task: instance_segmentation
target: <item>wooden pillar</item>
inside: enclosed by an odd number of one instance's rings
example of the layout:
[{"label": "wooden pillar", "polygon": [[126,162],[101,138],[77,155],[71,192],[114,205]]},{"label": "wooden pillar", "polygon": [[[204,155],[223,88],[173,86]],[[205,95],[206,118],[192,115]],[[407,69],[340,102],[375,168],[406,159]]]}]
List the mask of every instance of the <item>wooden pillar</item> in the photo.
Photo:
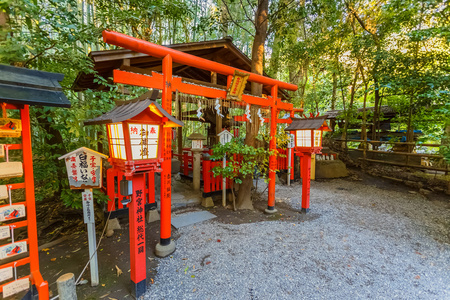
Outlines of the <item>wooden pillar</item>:
[{"label": "wooden pillar", "polygon": [[[171,142],[172,138],[171,133],[171,128],[165,127],[163,129],[162,153],[163,161],[161,164],[162,169],[161,176],[161,187],[160,230],[160,241],[156,246],[155,254],[160,257],[166,257],[175,251],[175,244],[171,239]],[[172,98],[172,58],[170,55],[166,55],[163,59],[162,64],[163,78],[164,86],[162,92],[162,108],[171,114]]]},{"label": "wooden pillar", "polygon": [[310,208],[310,185],[311,163],[311,153],[303,153],[302,157],[301,158],[301,166],[302,188],[302,209],[301,207],[302,212],[309,212]]},{"label": "wooden pillar", "polygon": [[[216,133],[215,142],[216,144],[220,142],[219,139],[221,139],[217,136],[221,131],[222,133],[222,126],[223,128],[222,122],[222,118],[216,112],[215,123],[216,128],[215,133]],[[216,84],[217,84],[217,73],[215,72],[211,72],[211,83]],[[221,108],[223,109],[223,105],[222,100],[218,100],[220,101]],[[209,146],[211,146],[210,144]]]},{"label": "wooden pillar", "polygon": [[[179,159],[181,163],[180,165],[182,166],[183,164],[183,135],[182,137],[183,131],[183,127],[178,127],[177,130],[177,134],[178,154],[178,159]],[[180,97],[178,97],[177,102],[178,100],[177,107],[177,115],[180,121],[181,119],[182,121],[182,103]]]},{"label": "wooden pillar", "polygon": [[[266,210],[265,209],[266,213],[274,213],[278,210],[275,209],[275,179],[276,175],[277,157],[275,153],[269,157],[269,175],[268,198],[268,206]],[[269,149],[272,151],[276,151],[276,145],[277,115],[278,113],[277,108],[278,88],[277,84],[271,88],[271,94],[273,101],[271,106],[270,127],[270,136]]]},{"label": "wooden pillar", "polygon": [[36,286],[40,299],[49,299],[48,285],[47,281],[43,281],[42,277],[39,270],[39,252],[38,248],[37,225],[35,203],[34,178],[33,169],[32,153],[31,134],[31,128],[29,112],[29,105],[25,105],[20,111],[22,124],[22,137],[24,176],[24,180],[25,188],[27,224],[30,262],[30,272],[32,276],[34,285]]},{"label": "wooden pillar", "polygon": [[132,179],[133,192],[132,196],[132,200],[128,206],[129,214],[129,225],[130,247],[130,274],[132,286],[131,291],[132,295],[136,298],[138,298],[144,294],[146,290],[146,253],[145,230],[145,201],[144,197],[145,183],[145,176],[145,173],[136,174],[131,178],[126,179]]}]

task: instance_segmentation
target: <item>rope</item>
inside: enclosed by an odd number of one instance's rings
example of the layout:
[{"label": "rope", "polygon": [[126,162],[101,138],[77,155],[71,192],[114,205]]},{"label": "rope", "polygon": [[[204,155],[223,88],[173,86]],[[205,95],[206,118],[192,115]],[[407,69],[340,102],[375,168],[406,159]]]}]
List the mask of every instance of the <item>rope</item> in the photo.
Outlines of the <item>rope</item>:
[{"label": "rope", "polygon": [[105,224],[103,231],[96,248],[94,252],[90,258],[89,259],[79,276],[75,283],[75,285],[79,285],[80,280],[90,262],[90,261],[95,254],[96,254],[106,230],[108,222],[110,218],[112,211],[112,209],[109,213],[108,217]]}]

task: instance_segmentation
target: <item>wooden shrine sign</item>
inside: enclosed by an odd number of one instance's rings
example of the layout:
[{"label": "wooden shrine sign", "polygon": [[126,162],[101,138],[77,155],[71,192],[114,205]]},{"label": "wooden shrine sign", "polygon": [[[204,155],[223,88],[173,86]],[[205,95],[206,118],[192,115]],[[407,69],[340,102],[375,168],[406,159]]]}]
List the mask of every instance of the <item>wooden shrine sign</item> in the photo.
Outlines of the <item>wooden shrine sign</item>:
[{"label": "wooden shrine sign", "polygon": [[242,97],[248,78],[250,75],[247,73],[242,72],[235,70],[234,73],[231,84],[227,92],[227,100],[242,101]]},{"label": "wooden shrine sign", "polygon": [[73,189],[81,189],[102,188],[102,158],[108,158],[108,156],[87,148],[86,147],[82,147],[58,158],[60,159],[65,159],[70,188]]}]

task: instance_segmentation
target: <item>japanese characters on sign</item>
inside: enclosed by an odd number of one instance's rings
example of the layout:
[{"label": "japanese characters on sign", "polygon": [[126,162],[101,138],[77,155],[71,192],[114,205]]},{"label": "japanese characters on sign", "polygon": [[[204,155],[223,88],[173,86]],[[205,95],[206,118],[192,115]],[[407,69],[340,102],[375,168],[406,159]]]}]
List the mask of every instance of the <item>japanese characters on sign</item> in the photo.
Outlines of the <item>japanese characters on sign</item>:
[{"label": "japanese characters on sign", "polygon": [[137,227],[136,225],[137,246],[137,254],[145,254],[145,231],[144,212],[145,214],[143,195],[143,191],[142,189],[138,189],[135,191],[136,203],[135,207],[136,211],[136,221]]},{"label": "japanese characters on sign", "polygon": [[294,148],[295,146],[295,135],[293,134],[288,134],[289,140],[288,144],[288,148]]},{"label": "japanese characters on sign", "polygon": [[13,268],[11,267],[8,267],[0,269],[0,282],[10,279],[13,277]]},{"label": "japanese characters on sign", "polygon": [[29,278],[23,278],[11,282],[6,285],[3,286],[3,298],[5,298],[18,293],[22,291],[26,290],[30,288],[30,282]]},{"label": "japanese characters on sign", "polygon": [[94,214],[93,195],[92,191],[90,190],[85,190],[82,194],[83,211],[84,219],[84,223],[88,224],[91,223],[95,223]]},{"label": "japanese characters on sign", "polygon": [[223,130],[222,132],[217,135],[220,137],[220,142],[223,146],[224,145],[229,142],[230,142],[233,136],[228,130]]},{"label": "japanese characters on sign", "polygon": [[151,159],[156,159],[158,152],[158,142],[160,126],[159,125],[141,124],[134,124],[130,123],[129,126],[130,140],[131,146],[132,160]]},{"label": "japanese characters on sign", "polygon": [[66,166],[69,180],[69,184],[72,189],[101,188],[101,157],[93,154],[86,151],[80,151],[70,155],[69,157],[66,157]]},{"label": "japanese characters on sign", "polygon": [[227,93],[227,99],[230,100],[241,101],[242,99],[242,95],[246,85],[249,74],[237,71],[235,71],[233,77],[232,82]]}]

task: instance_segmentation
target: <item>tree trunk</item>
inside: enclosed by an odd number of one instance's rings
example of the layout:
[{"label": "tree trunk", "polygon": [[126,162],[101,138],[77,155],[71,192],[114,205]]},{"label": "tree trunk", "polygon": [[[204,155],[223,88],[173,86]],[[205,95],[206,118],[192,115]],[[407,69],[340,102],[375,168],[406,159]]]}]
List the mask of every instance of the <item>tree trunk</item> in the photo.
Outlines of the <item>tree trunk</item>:
[{"label": "tree trunk", "polygon": [[[251,72],[262,75],[263,74],[264,46],[267,36],[268,20],[268,0],[258,0],[258,6],[255,17],[255,27],[256,31],[252,49],[252,63]],[[249,175],[242,179],[242,183],[240,186],[237,201],[237,209],[253,209],[251,197],[251,189],[253,185],[253,175]],[[256,135],[258,134],[259,124],[256,113],[258,108],[254,104],[251,108],[251,112],[253,123],[247,122],[246,125],[246,133],[245,144],[254,147],[256,146]],[[262,95],[262,85],[251,82],[251,92],[253,95],[260,96]]]}]

